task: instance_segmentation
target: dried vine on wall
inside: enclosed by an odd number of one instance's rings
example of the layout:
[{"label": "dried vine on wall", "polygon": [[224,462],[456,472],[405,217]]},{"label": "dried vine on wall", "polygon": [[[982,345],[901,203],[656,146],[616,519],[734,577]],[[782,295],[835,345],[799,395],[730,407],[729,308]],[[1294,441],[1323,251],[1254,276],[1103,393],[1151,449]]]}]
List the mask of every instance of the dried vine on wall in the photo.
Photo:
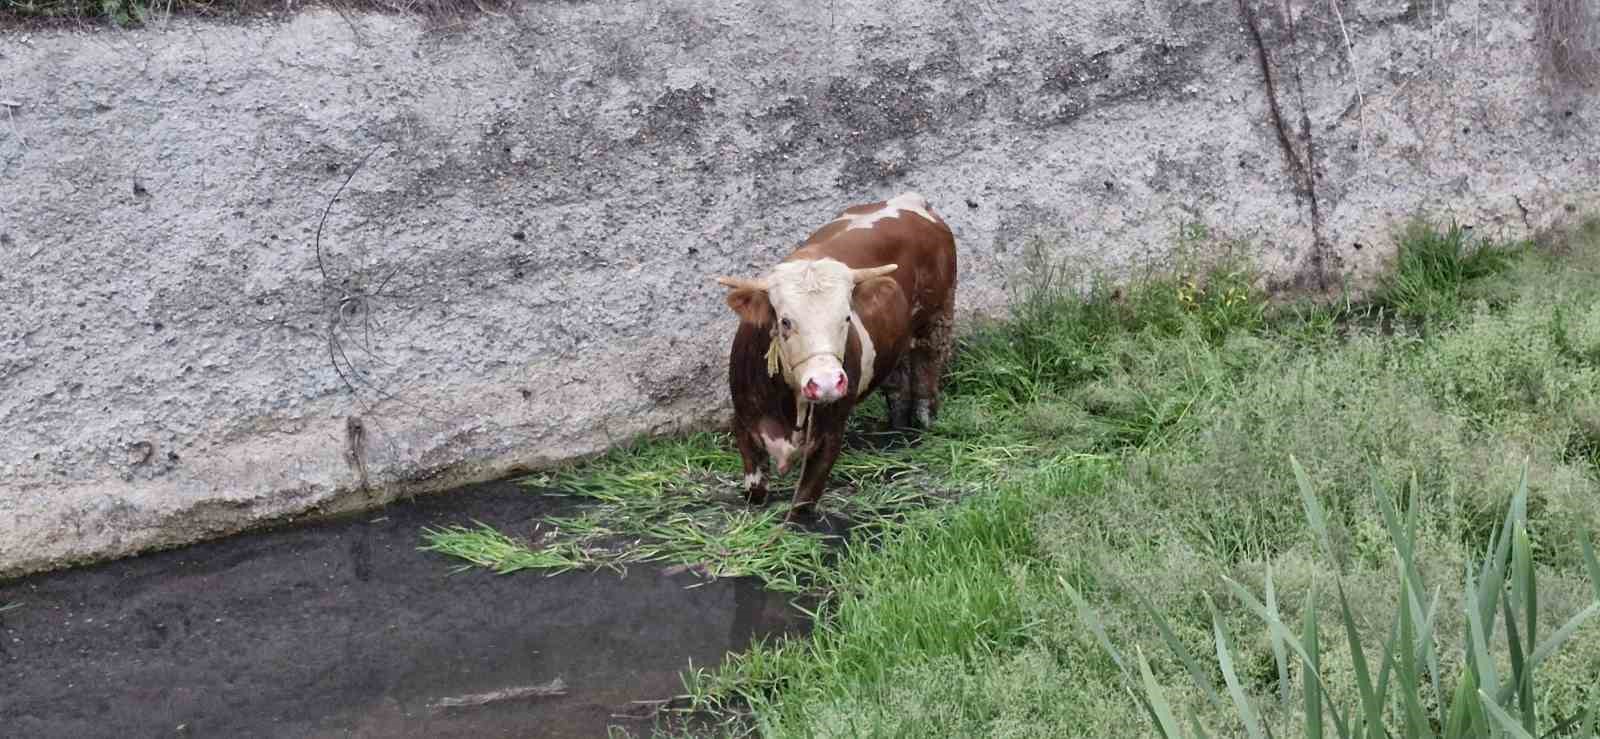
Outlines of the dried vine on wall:
[{"label": "dried vine on wall", "polygon": [[1258,18],[1249,0],[1238,0],[1238,7],[1255,50],[1268,102],[1269,116],[1282,154],[1293,181],[1296,197],[1309,205],[1313,241],[1310,264],[1318,289],[1327,290],[1326,257],[1328,246],[1323,231],[1322,216],[1317,187],[1317,151],[1305,99],[1303,82],[1299,62],[1299,49],[1291,0],[1283,0],[1283,11],[1292,54],[1295,59],[1292,77],[1300,109],[1298,138],[1305,142],[1303,154],[1297,150],[1290,135],[1291,124],[1286,121],[1280,100],[1271,58],[1261,32]]}]

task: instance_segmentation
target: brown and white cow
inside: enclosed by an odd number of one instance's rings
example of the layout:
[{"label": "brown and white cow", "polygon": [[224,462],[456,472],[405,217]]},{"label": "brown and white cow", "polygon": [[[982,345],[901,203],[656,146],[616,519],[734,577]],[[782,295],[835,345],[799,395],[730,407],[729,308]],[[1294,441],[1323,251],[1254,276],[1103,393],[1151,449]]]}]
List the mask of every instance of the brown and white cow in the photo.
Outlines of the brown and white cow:
[{"label": "brown and white cow", "polygon": [[746,497],[753,504],[763,503],[767,495],[766,463],[771,458],[782,475],[800,458],[803,470],[788,518],[813,510],[842,446],[846,422],[855,405],[875,389],[883,388],[893,427],[929,426],[939,407],[939,379],[951,353],[957,258],[953,233],[922,196],[908,192],[885,201],[851,207],[809,236],[805,243],[761,278],[718,277],[717,282],[731,289],[725,300],[740,319],[729,357],[729,379],[734,408],[734,433],[744,463]]}]

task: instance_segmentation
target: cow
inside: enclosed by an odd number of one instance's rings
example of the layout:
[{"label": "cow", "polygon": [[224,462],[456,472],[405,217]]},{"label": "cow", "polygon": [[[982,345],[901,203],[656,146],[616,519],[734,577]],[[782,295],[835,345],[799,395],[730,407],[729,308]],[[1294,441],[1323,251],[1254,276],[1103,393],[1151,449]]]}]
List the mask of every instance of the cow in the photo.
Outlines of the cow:
[{"label": "cow", "polygon": [[733,433],[743,461],[745,499],[754,506],[765,503],[767,494],[766,466],[770,458],[781,476],[799,459],[802,472],[785,522],[812,514],[843,444],[845,425],[855,405],[881,387],[888,407],[890,427],[905,429],[928,428],[939,411],[941,375],[952,352],[957,260],[954,234],[921,195],[908,191],[885,201],[853,206],[809,235],[804,243],[760,278],[718,277],[717,282],[728,289],[725,302],[740,319],[729,354],[729,387],[734,407]]}]

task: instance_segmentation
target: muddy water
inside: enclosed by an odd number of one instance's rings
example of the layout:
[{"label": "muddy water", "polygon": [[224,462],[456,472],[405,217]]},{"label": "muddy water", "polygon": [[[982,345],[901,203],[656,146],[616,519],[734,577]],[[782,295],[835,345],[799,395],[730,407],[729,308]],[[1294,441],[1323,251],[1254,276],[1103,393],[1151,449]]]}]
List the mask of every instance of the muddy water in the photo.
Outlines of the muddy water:
[{"label": "muddy water", "polygon": [[[617,725],[648,736],[651,721],[618,716],[642,712],[636,701],[668,698],[683,691],[679,673],[689,663],[711,666],[760,635],[804,631],[803,619],[783,595],[766,593],[750,581],[723,580],[692,589],[694,575],[666,575],[659,568],[632,567],[627,574],[573,573],[550,577],[531,571],[501,577],[479,570],[450,574],[458,561],[418,550],[421,526],[483,521],[517,535],[564,504],[504,483],[494,483],[393,506],[352,519],[279,529],[91,567],[0,583],[0,605],[20,600],[24,606],[0,613],[0,737],[594,737]],[[483,694],[550,686],[559,679],[564,695],[531,695],[464,706]]]}]

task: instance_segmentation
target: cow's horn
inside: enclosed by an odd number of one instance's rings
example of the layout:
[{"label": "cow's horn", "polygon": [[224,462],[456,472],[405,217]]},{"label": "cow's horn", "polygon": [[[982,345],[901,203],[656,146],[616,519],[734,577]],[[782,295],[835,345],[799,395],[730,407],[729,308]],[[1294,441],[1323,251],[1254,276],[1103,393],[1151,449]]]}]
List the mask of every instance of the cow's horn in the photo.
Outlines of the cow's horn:
[{"label": "cow's horn", "polygon": [[852,269],[852,275],[853,283],[858,284],[867,280],[890,274],[897,269],[898,264],[889,264],[876,267]]},{"label": "cow's horn", "polygon": [[764,291],[769,288],[765,280],[723,276],[716,277],[716,282],[726,287],[734,289],[750,289]]}]

